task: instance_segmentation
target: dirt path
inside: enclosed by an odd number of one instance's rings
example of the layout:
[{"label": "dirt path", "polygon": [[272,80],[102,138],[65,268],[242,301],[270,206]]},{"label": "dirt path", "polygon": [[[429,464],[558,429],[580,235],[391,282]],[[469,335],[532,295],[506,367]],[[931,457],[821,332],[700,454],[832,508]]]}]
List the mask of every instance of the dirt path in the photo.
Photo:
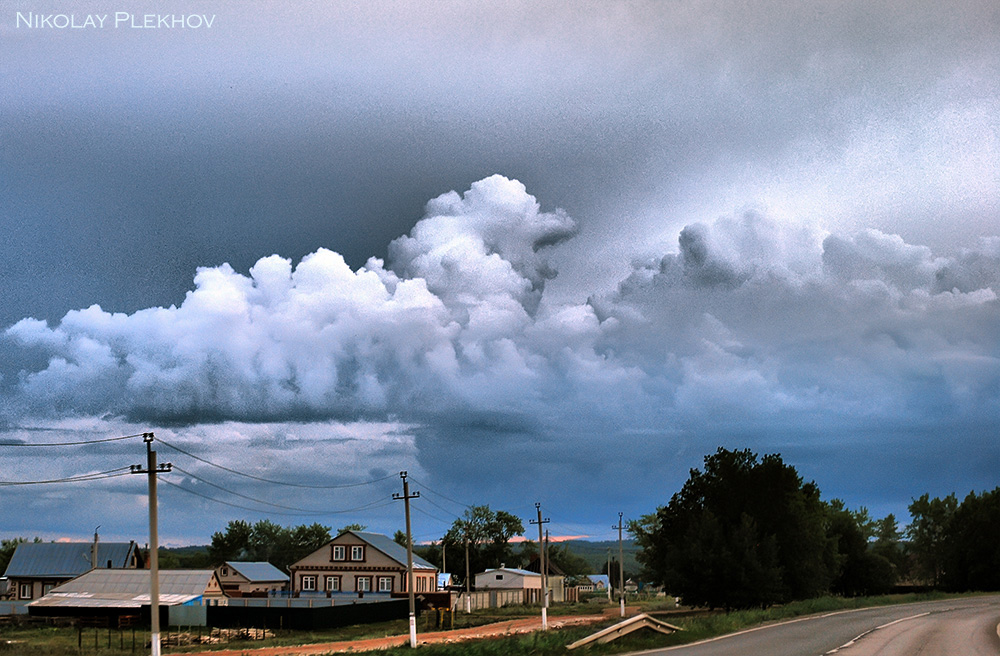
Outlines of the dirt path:
[{"label": "dirt path", "polygon": [[[308,656],[320,654],[344,652],[358,652],[387,649],[392,647],[406,645],[409,641],[409,635],[398,635],[388,637],[304,645],[216,651],[202,651],[197,653],[215,656]],[[540,629],[540,618],[526,618],[455,630],[418,633],[418,642],[422,644],[449,642],[533,632]],[[549,617],[548,622],[550,628],[559,628],[593,623],[608,619],[602,615],[586,615],[584,616],[571,616]]]}]

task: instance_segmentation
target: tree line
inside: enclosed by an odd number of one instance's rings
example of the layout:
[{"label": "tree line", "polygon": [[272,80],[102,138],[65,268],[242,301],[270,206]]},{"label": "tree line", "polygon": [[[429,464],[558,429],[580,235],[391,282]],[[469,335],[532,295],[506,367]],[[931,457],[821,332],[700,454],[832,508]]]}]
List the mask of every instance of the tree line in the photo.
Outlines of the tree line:
[{"label": "tree line", "polygon": [[902,531],[893,515],[874,520],[865,509],[849,510],[841,500],[824,501],[815,482],[806,482],[775,453],[760,458],[749,450],[733,451],[720,448],[716,453],[705,457],[703,470],[694,469],[680,491],[655,512],[630,522],[629,528],[641,549],[639,556],[647,580],[663,585],[668,593],[681,596],[687,604],[729,609],[764,606],[831,593],[852,596],[887,593],[902,582],[958,590],[1000,590],[1000,489],[978,495],[972,492],[959,504],[954,494],[941,500],[924,495],[910,503],[911,523]]}]

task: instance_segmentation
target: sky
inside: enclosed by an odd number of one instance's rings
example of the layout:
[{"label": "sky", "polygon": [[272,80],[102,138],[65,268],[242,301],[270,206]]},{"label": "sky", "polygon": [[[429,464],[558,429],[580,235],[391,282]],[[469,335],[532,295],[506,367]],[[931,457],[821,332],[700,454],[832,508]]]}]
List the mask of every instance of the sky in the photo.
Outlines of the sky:
[{"label": "sky", "polygon": [[[538,502],[553,534],[615,539],[619,512],[633,520],[665,503],[718,447],[779,454],[828,498],[906,523],[912,498],[995,489],[1000,463],[1000,5],[984,1],[616,2],[292,1],[245,6],[219,2],[6,0],[0,17],[0,536],[87,539],[99,525],[102,539],[148,541],[146,478],[128,474],[129,465],[146,463],[142,437],[101,441],[153,432],[159,460],[174,466],[159,478],[160,537],[165,545],[205,544],[232,519],[341,527],[355,522],[389,535],[403,526],[401,470],[409,473],[415,539],[437,540],[467,507],[485,504],[533,520]],[[83,476],[91,480],[12,485]]]}]

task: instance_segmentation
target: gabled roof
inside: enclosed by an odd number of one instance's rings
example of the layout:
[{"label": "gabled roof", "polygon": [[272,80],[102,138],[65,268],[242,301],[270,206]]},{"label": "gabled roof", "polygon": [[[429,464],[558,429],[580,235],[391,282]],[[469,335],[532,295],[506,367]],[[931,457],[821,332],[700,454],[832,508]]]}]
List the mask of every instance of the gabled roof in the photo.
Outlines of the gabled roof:
[{"label": "gabled roof", "polygon": [[587,577],[590,581],[596,585],[601,584],[608,586],[609,582],[609,577],[605,574],[595,575],[587,575]]},{"label": "gabled roof", "polygon": [[250,582],[264,582],[285,581],[289,581],[289,576],[268,562],[232,561],[227,561],[225,564],[234,570],[245,578]]},{"label": "gabled roof", "polygon": [[[367,543],[404,567],[407,567],[407,549],[390,538],[382,534],[356,531],[347,531],[344,533],[350,533]],[[414,553],[413,556],[413,569],[436,570],[436,567]]]},{"label": "gabled roof", "polygon": [[[45,607],[58,606],[81,607],[124,607],[137,608],[150,602],[150,570],[94,569],[54,588],[47,594],[29,605]],[[159,601],[165,605],[178,605],[204,596],[215,575],[214,570],[159,570]]]},{"label": "gabled roof", "polygon": [[[58,542],[56,543],[22,543],[17,546],[5,573],[6,577],[57,578],[73,578],[91,569],[91,550],[93,543],[87,542]],[[136,545],[131,543],[98,542],[98,568],[106,568],[110,560],[113,568],[125,568],[131,566],[131,558]]]},{"label": "gabled roof", "polygon": [[501,567],[502,568],[488,569],[476,575],[478,576],[491,573],[500,572],[512,573],[524,576],[529,576],[540,577],[540,573],[517,568],[513,568]]}]

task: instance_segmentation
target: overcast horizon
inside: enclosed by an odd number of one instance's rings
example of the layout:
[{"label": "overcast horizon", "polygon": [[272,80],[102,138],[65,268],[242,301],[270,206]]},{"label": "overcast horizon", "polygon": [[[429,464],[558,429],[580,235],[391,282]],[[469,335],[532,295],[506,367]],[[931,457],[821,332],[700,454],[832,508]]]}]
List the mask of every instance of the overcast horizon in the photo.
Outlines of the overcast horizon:
[{"label": "overcast horizon", "polygon": [[[0,227],[0,443],[73,442],[155,432],[159,459],[176,465],[159,489],[162,545],[204,544],[231,519],[366,526],[389,535],[403,526],[399,470],[411,473],[416,540],[437,540],[466,506],[488,504],[532,520],[539,501],[553,534],[614,539],[613,523],[655,511],[717,447],[779,454],[831,499],[906,523],[911,498],[993,490],[1000,482],[1000,10],[993,2],[828,2],[760,4],[713,2],[286,2],[251,11],[216,2],[138,1],[126,10],[93,1],[12,1],[0,11]],[[4,486],[0,536],[88,539],[100,524],[102,540],[147,540],[145,479],[126,475],[67,484]],[[0,448],[3,483],[57,479],[145,464],[141,437],[86,446]]]}]

